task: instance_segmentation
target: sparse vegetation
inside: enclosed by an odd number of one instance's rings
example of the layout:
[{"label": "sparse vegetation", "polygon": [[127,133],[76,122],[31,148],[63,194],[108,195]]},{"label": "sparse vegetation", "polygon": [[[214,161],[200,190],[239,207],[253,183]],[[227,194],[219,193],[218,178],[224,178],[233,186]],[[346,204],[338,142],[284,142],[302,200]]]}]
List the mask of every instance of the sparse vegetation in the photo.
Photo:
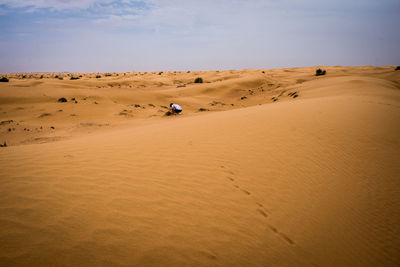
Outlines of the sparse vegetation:
[{"label": "sparse vegetation", "polygon": [[319,69],[316,70],[316,74],[314,75],[318,76],[325,75],[326,74],[326,70],[323,70],[319,68]]},{"label": "sparse vegetation", "polygon": [[162,75],[163,73],[164,72],[159,72],[158,75]]},{"label": "sparse vegetation", "polygon": [[218,104],[222,105],[226,105],[224,103],[217,101],[211,101],[213,102],[209,103],[209,105],[214,106],[218,105]]},{"label": "sparse vegetation", "polygon": [[48,117],[46,116],[51,116],[51,113],[44,113],[40,115],[39,118]]},{"label": "sparse vegetation", "polygon": [[395,69],[396,71],[399,70],[400,70],[400,66],[397,66]]},{"label": "sparse vegetation", "polygon": [[108,73],[107,73],[103,76],[108,77],[112,76],[112,74]]},{"label": "sparse vegetation", "polygon": [[73,77],[73,76],[69,79],[72,80],[77,80],[81,78],[77,77]]},{"label": "sparse vegetation", "polygon": [[57,79],[62,80],[63,80],[63,77],[60,77]]},{"label": "sparse vegetation", "polygon": [[58,102],[67,102],[67,99],[63,97],[61,98],[60,99],[59,97]]},{"label": "sparse vegetation", "polygon": [[2,77],[0,80],[0,82],[9,82],[9,79],[5,77]]},{"label": "sparse vegetation", "polygon": [[201,77],[197,77],[194,81],[194,83],[203,83],[203,79]]},{"label": "sparse vegetation", "polygon": [[101,75],[96,75],[96,78],[101,78]]},{"label": "sparse vegetation", "polygon": [[209,111],[209,109],[203,108],[199,108],[198,112],[199,111],[201,112],[208,111]]}]

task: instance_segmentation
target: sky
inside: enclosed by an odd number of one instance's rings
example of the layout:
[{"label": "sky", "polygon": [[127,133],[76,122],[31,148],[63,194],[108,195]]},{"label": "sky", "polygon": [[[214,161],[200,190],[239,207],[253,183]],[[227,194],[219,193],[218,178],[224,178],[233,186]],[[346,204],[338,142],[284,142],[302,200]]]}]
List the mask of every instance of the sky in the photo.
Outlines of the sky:
[{"label": "sky", "polygon": [[257,68],[274,68],[341,65],[346,66],[373,65],[400,65],[400,0],[213,0],[78,0],[0,0],[0,72],[103,72],[211,70]]}]

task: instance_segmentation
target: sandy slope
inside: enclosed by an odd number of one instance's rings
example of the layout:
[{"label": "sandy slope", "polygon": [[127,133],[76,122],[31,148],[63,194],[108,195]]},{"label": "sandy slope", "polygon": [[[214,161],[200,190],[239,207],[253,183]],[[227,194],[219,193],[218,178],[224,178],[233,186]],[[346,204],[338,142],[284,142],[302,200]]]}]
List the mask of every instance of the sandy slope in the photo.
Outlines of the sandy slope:
[{"label": "sandy slope", "polygon": [[[400,164],[400,93],[399,89],[400,75],[388,67],[376,68],[370,67],[352,68],[330,67],[326,77],[312,77],[313,68],[281,70],[253,70],[200,73],[209,83],[176,87],[173,73],[166,79],[157,74],[148,74],[152,79],[140,77],[150,91],[139,88],[92,88],[93,78],[81,81],[75,89],[70,87],[62,89],[61,85],[71,85],[73,81],[46,81],[37,87],[29,80],[2,85],[2,106],[4,119],[12,119],[13,123],[4,124],[1,137],[10,141],[11,146],[0,149],[0,265],[13,266],[316,266],[398,266],[400,262]],[[185,114],[177,117],[161,117],[160,107],[175,99],[185,107]],[[17,127],[25,125],[54,125],[56,129],[26,132]],[[53,103],[62,94],[79,98],[78,103]],[[131,116],[119,115],[120,109],[135,103],[147,108],[132,108]],[[61,107],[66,113],[77,112],[74,117],[53,113]],[[191,73],[180,73],[179,79],[188,83]],[[51,116],[37,118],[40,112],[49,112]],[[197,112],[199,107],[209,108],[211,112]],[[25,83],[30,86],[19,90],[17,86]],[[63,141],[47,142],[57,136]],[[14,122],[16,130],[6,131]],[[161,78],[166,85],[158,87]],[[295,99],[287,94],[297,92]],[[94,127],[100,129],[88,134]],[[225,103],[212,105],[212,101]],[[270,97],[278,97],[276,103]],[[121,82],[125,79],[112,77]],[[146,106],[150,102],[156,107]]]}]

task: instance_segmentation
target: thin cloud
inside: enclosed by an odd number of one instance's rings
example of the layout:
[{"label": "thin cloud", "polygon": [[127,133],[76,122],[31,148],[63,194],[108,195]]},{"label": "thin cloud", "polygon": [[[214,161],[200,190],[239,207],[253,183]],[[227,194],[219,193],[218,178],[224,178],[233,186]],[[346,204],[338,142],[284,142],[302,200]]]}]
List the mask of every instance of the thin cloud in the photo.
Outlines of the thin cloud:
[{"label": "thin cloud", "polygon": [[0,0],[0,5],[3,5],[9,8],[26,8],[31,10],[44,9],[56,10],[81,9],[86,9],[96,4],[107,3],[113,2],[110,0],[82,0],[78,1],[70,0]]},{"label": "thin cloud", "polygon": [[109,15],[104,18],[97,19],[96,18],[95,23],[101,24],[105,23],[109,25],[110,24],[115,24],[113,25],[124,23],[134,22],[138,20],[141,16],[132,14],[128,14],[126,15]]}]

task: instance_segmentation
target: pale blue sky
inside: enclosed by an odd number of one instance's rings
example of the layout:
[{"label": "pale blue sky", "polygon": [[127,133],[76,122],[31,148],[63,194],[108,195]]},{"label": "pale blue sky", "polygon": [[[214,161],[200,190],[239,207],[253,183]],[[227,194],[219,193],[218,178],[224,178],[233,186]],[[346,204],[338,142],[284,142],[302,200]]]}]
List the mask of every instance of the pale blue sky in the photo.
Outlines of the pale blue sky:
[{"label": "pale blue sky", "polygon": [[62,71],[85,72],[153,71],[162,70],[201,70],[292,67],[324,65],[354,66],[359,65],[400,65],[400,60],[400,15],[400,0],[326,0],[305,0],[301,1],[291,0],[205,0],[201,1],[187,0],[145,0],[141,1],[119,0],[0,0],[0,72],[58,72]]}]

